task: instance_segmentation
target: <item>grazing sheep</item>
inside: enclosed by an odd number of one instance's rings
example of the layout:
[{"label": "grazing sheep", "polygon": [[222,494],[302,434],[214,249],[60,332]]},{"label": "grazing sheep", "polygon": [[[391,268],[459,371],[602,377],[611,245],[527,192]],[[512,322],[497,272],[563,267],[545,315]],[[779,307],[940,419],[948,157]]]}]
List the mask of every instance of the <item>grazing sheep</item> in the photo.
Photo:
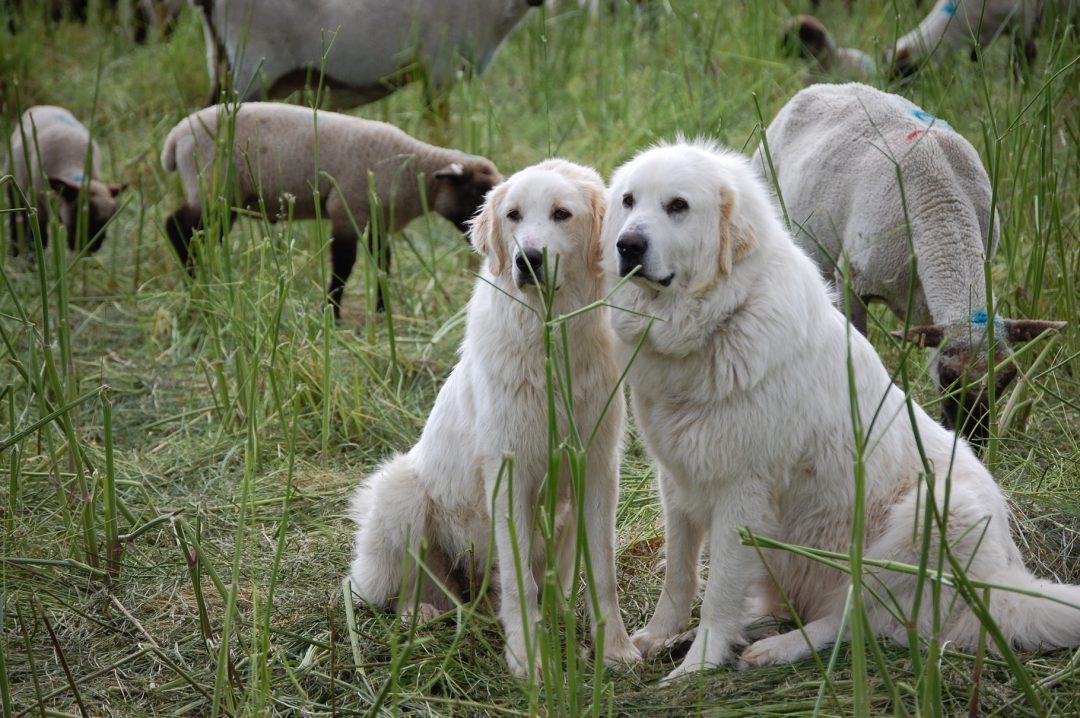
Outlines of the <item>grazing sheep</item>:
[{"label": "grazing sheep", "polygon": [[790,53],[816,62],[817,67],[807,74],[807,85],[833,75],[850,79],[866,79],[874,76],[877,72],[877,65],[871,57],[862,51],[851,48],[837,47],[825,26],[818,18],[808,15],[799,15],[786,28],[783,38],[783,46]]},{"label": "grazing sheep", "polygon": [[414,66],[418,61],[426,78],[437,88],[451,84],[460,69],[459,57],[463,57],[480,73],[490,64],[501,43],[532,6],[540,5],[543,0],[441,0],[432,3],[419,0],[315,0],[305,3],[282,0],[266,0],[257,5],[251,0],[190,0],[201,12],[206,41],[211,87],[210,105],[219,99],[223,68],[231,69],[233,86],[243,101],[283,96],[318,77],[325,53],[324,84],[332,89],[332,102],[337,106],[353,106],[377,100],[418,76]]},{"label": "grazing sheep", "polygon": [[[192,267],[189,246],[193,233],[204,225],[200,178],[212,170],[219,123],[234,113],[233,160],[235,206],[258,209],[260,197],[272,208],[288,194],[293,201],[292,217],[298,219],[329,218],[332,230],[331,253],[333,273],[327,293],[338,317],[343,289],[356,259],[358,235],[370,221],[369,172],[374,176],[375,192],[384,211],[380,225],[388,235],[421,215],[424,207],[417,175],[423,175],[423,190],[429,207],[451,221],[463,234],[487,192],[502,180],[494,164],[484,158],[427,144],[388,124],[281,103],[247,103],[234,106],[217,105],[194,113],[176,125],[166,138],[160,161],[166,170],[179,172],[185,191],[185,202],[165,221],[165,230],[181,261]],[[390,271],[390,247],[384,242],[379,257],[383,270]],[[318,189],[318,208],[312,190]]]},{"label": "grazing sheep", "polygon": [[[106,236],[105,226],[118,209],[116,197],[127,185],[104,182],[96,178],[101,176],[100,150],[87,129],[67,110],[60,106],[33,106],[24,112],[10,139],[11,152],[6,171],[11,174],[37,214],[43,245],[48,243],[49,208],[48,195],[50,188],[59,194],[59,218],[66,231],[68,248],[72,250],[80,249],[79,223],[80,195],[84,196],[86,251],[92,254],[99,249]],[[10,247],[12,254],[18,255],[24,241],[28,250],[32,241],[26,212],[10,212]],[[8,187],[10,206],[14,208],[22,205],[14,190]],[[90,177],[85,176],[89,155]]]},{"label": "grazing sheep", "polygon": [[[842,284],[841,257],[845,259],[853,295],[860,300],[851,304],[852,323],[865,335],[867,326],[866,302],[883,301],[900,319],[906,315],[910,290],[914,292],[909,319],[914,326],[908,339],[936,349],[930,368],[936,385],[943,391],[956,383],[969,385],[963,397],[950,393],[943,400],[945,424],[951,428],[960,427],[976,442],[986,436],[988,407],[985,383],[976,381],[987,373],[988,327],[983,260],[996,252],[999,223],[994,222],[991,236],[991,185],[975,148],[947,124],[903,98],[856,83],[840,85],[818,85],[802,90],[782,108],[765,133],[775,181],[799,244],[811,255],[824,275]],[[1010,342],[1027,341],[1046,329],[1061,329],[1065,323],[994,319],[994,366],[1008,358]],[[1013,379],[1017,369],[1011,363],[996,369],[995,382],[999,394]],[[772,174],[762,146],[754,161],[767,177]],[[917,257],[917,276],[910,276],[911,251]],[[902,192],[897,180],[897,165],[903,179]]]},{"label": "grazing sheep", "polygon": [[1023,50],[1028,63],[1034,60],[1036,52],[1035,35],[1044,4],[1043,0],[939,0],[916,28],[899,39],[894,48],[888,48],[885,53],[885,64],[897,74],[908,75],[915,71],[920,64],[934,55],[939,46],[948,49],[977,44],[985,47],[1000,35],[1011,31],[1015,48]]}]

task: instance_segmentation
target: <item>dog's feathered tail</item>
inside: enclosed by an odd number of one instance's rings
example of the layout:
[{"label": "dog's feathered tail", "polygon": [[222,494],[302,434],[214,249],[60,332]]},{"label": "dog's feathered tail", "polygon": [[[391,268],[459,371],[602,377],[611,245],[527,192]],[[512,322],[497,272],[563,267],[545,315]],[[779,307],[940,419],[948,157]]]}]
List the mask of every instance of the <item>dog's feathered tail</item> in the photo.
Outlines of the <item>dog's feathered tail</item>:
[{"label": "dog's feathered tail", "polygon": [[427,521],[427,501],[421,488],[410,457],[406,453],[391,458],[355,490],[350,502],[349,515],[356,524],[354,548],[349,577],[354,594],[372,605],[384,607],[401,592],[409,551],[415,552],[421,541]]},{"label": "dog's feathered tail", "polygon": [[[1013,649],[1025,651],[1045,651],[1080,645],[1080,586],[1060,584],[1046,580],[1038,579],[1022,568],[1003,569],[986,580],[990,583],[1036,592],[1048,598],[1037,597],[999,589],[990,592],[989,608],[991,616]],[[964,617],[955,624],[949,638],[970,651],[977,645],[980,629],[979,621],[970,611],[966,611]]]},{"label": "dog's feathered tail", "polygon": [[[985,575],[971,576],[987,583],[1039,594],[1035,596],[1001,588],[990,589],[989,614],[1012,650],[1041,652],[1080,645],[1080,586],[1061,584],[1037,578],[1022,567],[1004,567]],[[974,651],[978,646],[980,634],[984,630],[978,617],[951,589],[940,594],[942,614],[946,616],[941,637],[961,650]],[[871,619],[876,631],[902,644],[906,643],[907,622],[900,622],[886,610],[873,610]],[[898,581],[886,581],[889,593],[903,605],[912,605],[914,582],[911,576],[905,576]],[[927,636],[932,633],[932,591],[926,587],[917,623],[919,634]],[[987,645],[995,653],[1000,652],[994,642],[988,638]],[[871,604],[876,609],[883,608],[875,602]]]}]

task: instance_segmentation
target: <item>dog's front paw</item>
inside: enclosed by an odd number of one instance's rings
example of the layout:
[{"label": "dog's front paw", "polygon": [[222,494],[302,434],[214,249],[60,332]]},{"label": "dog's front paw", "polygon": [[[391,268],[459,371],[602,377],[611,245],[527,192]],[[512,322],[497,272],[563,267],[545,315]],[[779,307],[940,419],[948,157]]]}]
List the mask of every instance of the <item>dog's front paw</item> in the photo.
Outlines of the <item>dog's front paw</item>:
[{"label": "dog's front paw", "polygon": [[632,640],[623,632],[618,638],[609,638],[605,641],[603,658],[605,666],[612,667],[620,665],[626,665],[640,662],[643,658],[642,653]]},{"label": "dog's front paw", "polygon": [[730,640],[725,640],[715,632],[699,631],[682,663],[672,671],[661,681],[661,685],[666,685],[672,681],[698,671],[717,668],[733,660],[733,653]]},{"label": "dog's front paw", "polygon": [[410,624],[415,619],[416,625],[421,625],[436,618],[440,615],[440,611],[433,604],[421,602],[416,607],[415,615],[411,606],[405,609],[401,614],[401,621],[405,624]]},{"label": "dog's front paw", "polygon": [[743,651],[740,657],[740,667],[761,667],[770,665],[790,663],[809,656],[810,650],[805,639],[797,629],[787,633],[766,637],[753,643]]},{"label": "dog's front paw", "polygon": [[[528,658],[524,642],[508,642],[505,651],[505,658],[510,672],[517,678],[521,680],[528,680],[530,675]],[[539,684],[541,680],[541,673],[539,661],[534,658],[532,672],[532,681]]]},{"label": "dog's front paw", "polygon": [[645,659],[651,658],[682,643],[693,640],[696,633],[696,628],[692,628],[686,631],[669,634],[655,634],[647,627],[636,632],[630,639]]}]

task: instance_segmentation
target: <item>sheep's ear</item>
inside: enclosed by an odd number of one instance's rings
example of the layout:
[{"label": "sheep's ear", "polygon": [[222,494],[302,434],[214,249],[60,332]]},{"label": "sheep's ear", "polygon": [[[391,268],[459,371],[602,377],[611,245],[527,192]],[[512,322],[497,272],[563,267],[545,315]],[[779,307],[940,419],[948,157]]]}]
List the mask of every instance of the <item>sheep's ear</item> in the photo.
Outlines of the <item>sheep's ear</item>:
[{"label": "sheep's ear", "polygon": [[454,162],[435,172],[434,176],[436,180],[456,182],[461,182],[467,179],[471,175],[466,170],[463,164],[458,162]]},{"label": "sheep's ear", "polygon": [[1060,332],[1067,326],[1067,322],[1063,321],[1031,320],[1025,320],[1003,319],[1004,325],[1009,343],[1020,343],[1030,341],[1046,331]]},{"label": "sheep's ear", "polygon": [[48,177],[49,186],[58,193],[64,201],[74,201],[77,197],[82,185],[66,179],[57,177]]},{"label": "sheep's ear", "polygon": [[502,184],[489,191],[479,214],[470,220],[470,241],[475,251],[492,261],[491,272],[497,276],[503,273],[509,262],[506,246],[502,235],[501,208],[503,198],[506,192],[506,184]]},{"label": "sheep's ear", "polygon": [[720,190],[720,229],[719,270],[722,275],[727,276],[731,274],[734,262],[739,260],[751,251],[756,243],[752,230],[739,221],[735,206],[736,198],[734,190],[727,186],[722,186]]},{"label": "sheep's ear", "polygon": [[938,347],[944,339],[946,327],[940,323],[934,325],[929,325],[910,327],[906,335],[901,331],[895,331],[891,334],[898,339],[904,339],[923,348],[930,347]]},{"label": "sheep's ear", "polygon": [[107,186],[109,192],[112,197],[116,197],[117,196],[126,189],[130,185],[127,183],[109,183],[105,186]]}]

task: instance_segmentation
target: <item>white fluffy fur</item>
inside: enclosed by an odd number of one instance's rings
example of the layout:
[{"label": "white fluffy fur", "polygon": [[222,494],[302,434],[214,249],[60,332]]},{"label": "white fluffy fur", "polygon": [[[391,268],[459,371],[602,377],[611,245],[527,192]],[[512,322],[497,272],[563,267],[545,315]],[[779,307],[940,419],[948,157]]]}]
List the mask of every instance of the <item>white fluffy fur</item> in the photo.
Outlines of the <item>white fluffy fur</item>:
[{"label": "white fluffy fur", "polygon": [[[796,544],[846,553],[851,533],[855,441],[847,371],[850,355],[860,426],[865,435],[865,557],[918,564],[923,507],[928,492],[947,521],[947,538],[952,552],[971,578],[1042,592],[1073,606],[995,589],[990,611],[1010,644],[1025,650],[1080,644],[1080,588],[1041,581],[1029,574],[1010,535],[1007,502],[989,473],[964,442],[938,424],[893,385],[872,346],[844,321],[813,262],[793,242],[776,215],[765,188],[744,157],[701,143],[655,147],[620,167],[613,178],[603,233],[605,267],[611,283],[632,268],[618,250],[620,239],[635,234],[649,239],[640,277],[622,285],[613,298],[613,323],[623,349],[629,351],[649,332],[629,374],[633,412],[647,448],[656,462],[666,528],[667,561],[664,587],[653,618],[633,638],[644,654],[652,653],[686,627],[697,583],[697,562],[707,539],[710,565],[698,632],[685,660],[668,678],[733,660],[742,636],[744,601],[758,590],[775,610],[783,610],[753,548],[741,546],[735,527]],[[815,650],[835,641],[849,583],[846,574],[783,552],[766,553],[773,572],[801,618]],[[883,571],[866,575],[871,625],[878,634],[903,639],[904,627],[870,596],[890,591],[903,615],[911,614],[917,584],[910,575]],[[811,648],[798,630],[752,643],[740,656],[750,666],[792,661],[808,655]],[[946,588],[940,598],[944,638],[965,649],[975,646],[979,625],[967,605]],[[926,590],[916,625],[924,635],[930,632],[933,596]],[[911,421],[933,470],[934,491],[928,491]],[[672,213],[676,197],[689,205]]]},{"label": "white fluffy fur", "polygon": [[[460,360],[440,392],[418,443],[408,453],[393,457],[358,489],[352,506],[357,532],[350,577],[355,593],[372,604],[384,605],[402,593],[406,609],[416,587],[402,572],[425,540],[429,559],[427,570],[451,585],[455,574],[482,575],[494,518],[495,560],[501,619],[506,632],[508,664],[517,675],[526,675],[536,653],[535,627],[539,618],[537,588],[545,564],[543,540],[533,528],[548,465],[548,416],[540,291],[530,284],[517,259],[528,249],[547,249],[546,282],[556,281],[552,310],[556,317],[601,299],[604,285],[598,253],[605,190],[595,171],[560,160],[550,160],[520,172],[492,191],[473,225],[473,245],[487,258],[468,307]],[[614,558],[620,439],[625,412],[606,309],[601,308],[578,315],[568,323],[574,418],[584,437],[598,427],[588,454],[583,513],[598,602],[592,612],[605,620],[604,657],[609,662],[641,659],[624,628],[617,603]],[[558,483],[559,568],[564,587],[568,587],[574,562],[575,537],[570,478],[565,468]],[[532,558],[523,572],[524,596],[519,595],[510,525],[521,553]],[[424,587],[425,615],[448,605],[448,597]],[[556,401],[560,436],[567,436],[568,424],[561,398]],[[513,455],[513,480],[498,477],[506,455]],[[604,414],[605,403],[613,391],[617,394]],[[558,255],[557,278],[551,270]]]}]

